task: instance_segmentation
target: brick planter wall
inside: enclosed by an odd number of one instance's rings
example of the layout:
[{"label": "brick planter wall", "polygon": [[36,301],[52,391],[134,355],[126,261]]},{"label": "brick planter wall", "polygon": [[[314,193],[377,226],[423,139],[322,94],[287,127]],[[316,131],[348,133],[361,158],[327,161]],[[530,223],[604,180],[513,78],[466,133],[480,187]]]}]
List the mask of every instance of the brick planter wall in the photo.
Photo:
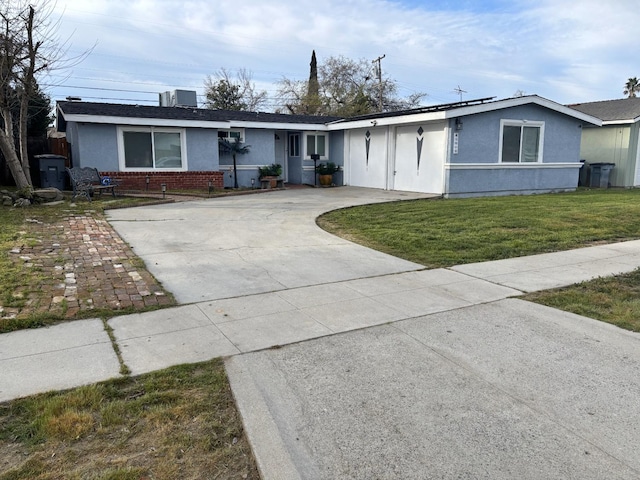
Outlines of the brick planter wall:
[{"label": "brick planter wall", "polygon": [[120,187],[124,190],[147,190],[146,178],[149,177],[148,191],[157,191],[161,190],[161,184],[165,182],[167,190],[207,190],[210,181],[212,182],[212,186],[217,189],[224,189],[224,173],[219,171],[198,171],[176,172],[112,172],[106,171],[100,172],[101,176],[105,176],[120,180]]}]

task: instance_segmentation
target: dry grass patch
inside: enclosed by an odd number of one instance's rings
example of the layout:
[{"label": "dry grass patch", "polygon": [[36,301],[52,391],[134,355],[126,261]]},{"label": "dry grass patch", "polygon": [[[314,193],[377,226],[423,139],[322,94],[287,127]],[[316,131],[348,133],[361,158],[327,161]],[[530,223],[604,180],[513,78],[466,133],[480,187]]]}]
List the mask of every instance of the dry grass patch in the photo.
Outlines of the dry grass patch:
[{"label": "dry grass patch", "polygon": [[64,392],[44,394],[14,401],[0,405],[0,480],[96,479],[259,479],[258,473],[237,413],[221,359],[195,365],[181,366],[138,377],[109,381]]}]

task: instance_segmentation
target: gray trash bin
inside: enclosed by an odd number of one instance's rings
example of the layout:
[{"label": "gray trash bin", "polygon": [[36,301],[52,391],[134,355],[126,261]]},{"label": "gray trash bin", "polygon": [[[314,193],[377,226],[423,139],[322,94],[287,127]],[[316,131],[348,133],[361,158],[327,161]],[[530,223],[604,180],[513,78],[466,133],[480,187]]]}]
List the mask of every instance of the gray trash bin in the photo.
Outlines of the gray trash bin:
[{"label": "gray trash bin", "polygon": [[609,188],[609,179],[611,170],[614,168],[615,164],[613,163],[591,163],[590,166],[590,179],[589,186],[592,187]]},{"label": "gray trash bin", "polygon": [[43,188],[53,187],[61,190],[65,190],[66,173],[65,168],[66,157],[59,155],[51,154],[35,155],[34,157],[38,163],[38,167],[40,174],[40,186]]}]

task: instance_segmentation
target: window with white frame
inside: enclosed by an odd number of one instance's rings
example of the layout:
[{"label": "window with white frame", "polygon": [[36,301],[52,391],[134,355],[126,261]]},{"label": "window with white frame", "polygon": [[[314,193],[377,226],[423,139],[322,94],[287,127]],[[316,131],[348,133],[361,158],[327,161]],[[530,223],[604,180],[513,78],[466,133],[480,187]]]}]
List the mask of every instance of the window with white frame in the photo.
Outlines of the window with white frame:
[{"label": "window with white frame", "polygon": [[296,133],[297,134],[290,134],[289,137],[289,156],[292,157],[299,157],[300,155],[300,135]]},{"label": "window with white frame", "polygon": [[314,134],[306,134],[306,158],[311,158],[311,155],[318,154],[320,159],[327,159],[328,145],[328,138],[326,134],[312,133]]},{"label": "window with white frame", "polygon": [[539,122],[512,120],[501,120],[500,161],[504,163],[532,163],[541,162],[543,157],[544,122]]},{"label": "window with white frame", "polygon": [[138,169],[151,170],[156,169],[161,170],[165,169],[182,170],[186,169],[186,163],[184,142],[185,138],[184,131],[179,129],[169,129],[149,127],[141,127],[137,128],[120,128],[119,143],[121,170],[134,170]]},{"label": "window with white frame", "polygon": [[237,138],[242,144],[244,141],[244,129],[218,129],[218,138],[227,140],[233,142]]}]

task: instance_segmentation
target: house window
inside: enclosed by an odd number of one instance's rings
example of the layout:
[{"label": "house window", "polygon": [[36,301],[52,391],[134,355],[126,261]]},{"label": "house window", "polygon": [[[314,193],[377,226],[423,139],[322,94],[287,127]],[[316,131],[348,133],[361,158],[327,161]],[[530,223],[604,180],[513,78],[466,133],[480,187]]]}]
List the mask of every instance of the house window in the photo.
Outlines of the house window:
[{"label": "house window", "polygon": [[237,138],[242,144],[244,141],[244,129],[222,129],[218,131],[218,138],[227,140],[233,142]]},{"label": "house window", "polygon": [[500,158],[502,163],[533,163],[542,161],[542,149],[544,133],[544,122],[534,122],[511,120],[501,120],[501,131]]},{"label": "house window", "polygon": [[292,157],[299,157],[300,155],[300,135],[298,134],[290,134],[289,137],[289,156]]},{"label": "house window", "polygon": [[186,169],[186,161],[184,151],[184,131],[172,129],[158,129],[152,128],[128,129],[121,129],[121,135],[119,135],[121,169],[125,170],[132,169],[156,169],[160,170],[165,169],[182,170]]},{"label": "house window", "polygon": [[311,158],[311,155],[316,154],[320,156],[320,159],[327,159],[327,136],[324,134],[306,134],[306,158]]}]

